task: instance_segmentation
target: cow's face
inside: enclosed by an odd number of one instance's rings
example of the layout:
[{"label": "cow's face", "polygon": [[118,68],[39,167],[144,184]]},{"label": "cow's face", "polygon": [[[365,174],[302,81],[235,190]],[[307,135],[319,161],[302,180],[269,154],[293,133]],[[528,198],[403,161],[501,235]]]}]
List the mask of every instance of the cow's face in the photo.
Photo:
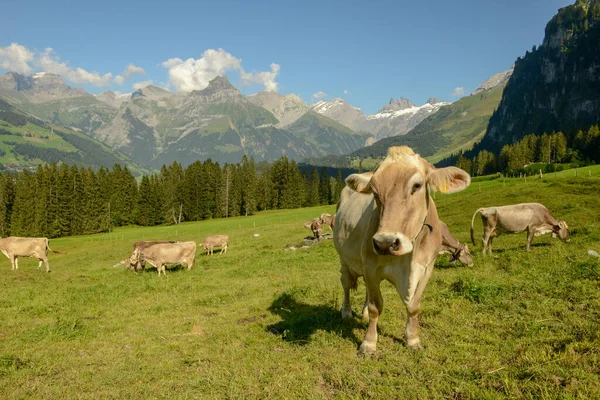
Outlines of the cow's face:
[{"label": "cow's face", "polygon": [[566,222],[564,221],[559,221],[559,223],[553,227],[553,237],[558,237],[562,240],[565,241],[569,241],[568,236],[568,227]]},{"label": "cow's face", "polygon": [[132,253],[128,261],[129,261],[129,269],[137,271],[140,271],[142,268],[142,261],[141,252],[136,248]]},{"label": "cow's face", "polygon": [[473,261],[470,251],[467,244],[464,244],[460,252],[458,259],[461,263],[468,266],[472,266],[474,264]]},{"label": "cow's face", "polygon": [[380,163],[372,174],[352,174],[345,180],[350,188],[359,192],[373,195],[379,212],[379,226],[372,240],[374,252],[380,255],[389,255],[400,256],[412,252],[415,240],[423,228],[427,216],[430,199],[428,191],[428,187],[433,190],[452,193],[462,190],[470,184],[470,176],[465,172],[455,167],[450,167],[438,169],[405,146],[390,148],[386,159]]}]

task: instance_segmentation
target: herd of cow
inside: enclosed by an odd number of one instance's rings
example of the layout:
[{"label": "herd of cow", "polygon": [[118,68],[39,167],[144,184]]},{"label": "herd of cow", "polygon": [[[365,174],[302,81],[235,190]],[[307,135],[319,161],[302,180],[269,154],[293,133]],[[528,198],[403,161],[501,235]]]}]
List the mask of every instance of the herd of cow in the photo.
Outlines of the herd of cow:
[{"label": "herd of cow", "polygon": [[[344,292],[342,318],[352,318],[349,290],[356,289],[358,277],[363,277],[366,287],[366,296],[362,316],[369,321],[366,336],[360,347],[360,353],[375,353],[377,340],[377,321],[383,310],[383,300],[380,289],[380,282],[385,279],[394,285],[407,309],[407,322],[405,332],[407,347],[422,348],[418,332],[418,319],[421,297],[430,277],[438,254],[451,253],[451,261],[457,260],[466,265],[472,265],[473,261],[468,246],[459,242],[451,233],[447,225],[440,220],[430,191],[453,193],[467,188],[471,181],[469,174],[456,167],[436,168],[406,146],[390,147],[385,159],[371,172],[349,175],[338,202],[336,215],[324,214],[303,225],[318,239],[321,235],[323,225],[327,224],[333,231],[334,245],[341,263],[341,281]],[[484,229],[482,239],[483,253],[491,253],[493,238],[503,233],[527,232],[527,251],[535,237],[549,232],[563,240],[568,241],[568,225],[553,217],[543,205],[535,203],[513,205],[477,209],[471,221],[471,241],[475,244],[473,226],[476,215],[481,214]],[[195,263],[196,242],[140,241],[135,243],[130,257],[120,263],[129,265],[130,270],[143,270],[146,262],[156,267],[158,274],[165,273],[166,264],[185,264],[190,270]],[[47,238],[29,238],[9,237],[0,239],[0,251],[10,259],[13,270],[18,269],[18,257],[36,257],[39,261],[38,269],[45,262],[46,272],[50,271],[47,256],[49,249]],[[225,234],[207,237],[200,245],[211,256],[215,247],[221,247],[221,255],[227,251],[229,238]]]}]

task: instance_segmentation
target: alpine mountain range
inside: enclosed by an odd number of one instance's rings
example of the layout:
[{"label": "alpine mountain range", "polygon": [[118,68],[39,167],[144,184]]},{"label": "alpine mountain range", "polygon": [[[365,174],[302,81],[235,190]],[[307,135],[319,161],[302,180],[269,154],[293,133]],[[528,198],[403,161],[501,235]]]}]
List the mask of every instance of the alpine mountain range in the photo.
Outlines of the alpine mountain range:
[{"label": "alpine mountain range", "polygon": [[[310,105],[294,94],[285,95],[265,91],[245,96],[224,77],[216,76],[205,89],[188,92],[171,92],[156,86],[147,86],[130,94],[120,94],[108,91],[95,96],[80,88],[70,88],[58,74],[40,73],[27,76],[12,71],[0,76],[0,98],[17,111],[51,125],[65,128],[82,133],[124,155],[138,165],[152,170],[176,160],[185,166],[197,160],[211,159],[223,163],[237,163],[244,154],[258,161],[273,161],[284,155],[297,161],[329,155],[346,155],[390,136],[405,135],[430,115],[451,104],[431,98],[423,105],[417,106],[407,98],[392,99],[375,114],[365,115],[362,110],[339,98]],[[473,93],[504,83],[511,71],[506,71],[501,79],[490,79]],[[44,134],[30,145],[44,145]]]}]

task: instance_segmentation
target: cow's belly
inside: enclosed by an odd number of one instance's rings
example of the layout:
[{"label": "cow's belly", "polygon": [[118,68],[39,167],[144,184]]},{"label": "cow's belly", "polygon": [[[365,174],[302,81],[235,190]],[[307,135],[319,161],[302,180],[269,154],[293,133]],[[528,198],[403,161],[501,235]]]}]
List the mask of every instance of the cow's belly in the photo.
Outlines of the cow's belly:
[{"label": "cow's belly", "polygon": [[528,225],[528,221],[524,220],[525,219],[520,219],[516,221],[513,220],[509,221],[500,219],[498,224],[495,230],[496,230],[497,234],[515,233],[519,233],[525,231]]}]

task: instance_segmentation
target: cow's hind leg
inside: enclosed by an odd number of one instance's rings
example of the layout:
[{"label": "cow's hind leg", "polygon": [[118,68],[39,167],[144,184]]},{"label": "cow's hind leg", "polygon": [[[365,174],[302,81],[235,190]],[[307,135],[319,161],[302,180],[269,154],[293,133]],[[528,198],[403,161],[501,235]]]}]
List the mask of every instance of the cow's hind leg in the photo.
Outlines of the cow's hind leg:
[{"label": "cow's hind leg", "polygon": [[487,226],[485,226],[484,229],[484,233],[482,239],[482,246],[483,244],[482,254],[484,255],[486,254],[486,250],[489,251],[488,246],[490,240],[493,232],[492,231],[491,229],[487,228]]},{"label": "cow's hind leg", "polygon": [[43,263],[43,260],[39,260],[37,269],[40,269]]},{"label": "cow's hind leg", "polygon": [[352,314],[350,299],[350,289],[356,289],[358,277],[354,275],[346,264],[342,262],[340,270],[341,275],[340,279],[344,292],[344,299],[342,309],[341,311],[343,319],[351,319],[353,315]]},{"label": "cow's hind leg", "polygon": [[530,249],[530,246],[534,238],[535,234],[535,230],[528,227],[527,230],[527,244],[526,249],[529,253]]},{"label": "cow's hind leg", "polygon": [[19,270],[18,269],[19,267],[18,264],[18,258],[19,257],[15,256],[15,269]]},{"label": "cow's hind leg", "polygon": [[[11,270],[15,270],[15,263],[16,257],[12,256],[10,257],[11,265]],[[18,269],[18,266],[17,267]]]},{"label": "cow's hind leg", "polygon": [[44,261],[46,269],[46,272],[50,272],[49,262],[48,261],[47,257],[44,257],[43,261]]}]

